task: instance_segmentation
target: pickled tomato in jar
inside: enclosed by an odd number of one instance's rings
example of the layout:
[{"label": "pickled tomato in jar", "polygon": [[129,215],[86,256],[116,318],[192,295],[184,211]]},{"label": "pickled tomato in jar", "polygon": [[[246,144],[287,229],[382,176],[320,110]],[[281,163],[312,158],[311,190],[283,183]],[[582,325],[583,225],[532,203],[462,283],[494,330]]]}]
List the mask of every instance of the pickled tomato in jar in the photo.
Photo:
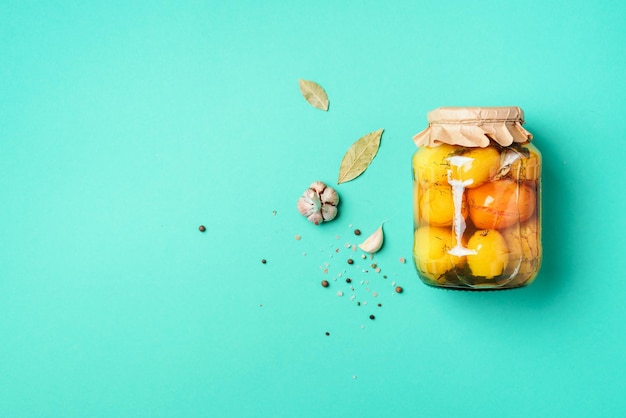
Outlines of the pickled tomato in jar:
[{"label": "pickled tomato in jar", "polygon": [[476,290],[508,289],[529,285],[535,278],[542,262],[540,202],[541,184],[541,153],[531,142],[533,136],[523,128],[523,111],[517,107],[491,107],[451,108],[437,108],[428,114],[428,127],[413,138],[418,148],[412,158],[413,186],[414,234],[413,257],[418,276],[428,285],[453,289]]}]

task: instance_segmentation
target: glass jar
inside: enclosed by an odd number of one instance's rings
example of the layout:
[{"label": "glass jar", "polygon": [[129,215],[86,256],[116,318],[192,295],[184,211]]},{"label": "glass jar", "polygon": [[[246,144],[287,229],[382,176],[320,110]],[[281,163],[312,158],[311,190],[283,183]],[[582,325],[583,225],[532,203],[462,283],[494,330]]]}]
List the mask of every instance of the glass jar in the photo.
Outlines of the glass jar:
[{"label": "glass jar", "polygon": [[428,112],[429,127],[412,138],[418,147],[412,158],[414,207],[414,238],[413,257],[419,277],[428,285],[454,289],[477,290],[509,289],[528,285],[534,280],[540,267],[542,254],[540,201],[541,189],[541,154],[531,142],[533,136],[523,128],[523,111],[518,107],[481,107],[463,108],[445,107]]}]

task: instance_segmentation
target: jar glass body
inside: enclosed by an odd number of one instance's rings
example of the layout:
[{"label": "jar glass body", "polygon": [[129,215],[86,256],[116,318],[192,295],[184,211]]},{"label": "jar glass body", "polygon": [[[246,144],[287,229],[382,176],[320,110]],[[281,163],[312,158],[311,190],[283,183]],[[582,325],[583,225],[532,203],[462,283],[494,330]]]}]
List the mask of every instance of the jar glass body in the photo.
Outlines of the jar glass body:
[{"label": "jar glass body", "polygon": [[509,289],[528,285],[535,279],[541,264],[541,153],[531,142],[517,143],[504,147],[491,140],[487,147],[467,147],[445,144],[420,147],[414,154],[412,163],[413,173],[414,233],[413,259],[419,276],[427,285],[456,289],[477,290]]}]

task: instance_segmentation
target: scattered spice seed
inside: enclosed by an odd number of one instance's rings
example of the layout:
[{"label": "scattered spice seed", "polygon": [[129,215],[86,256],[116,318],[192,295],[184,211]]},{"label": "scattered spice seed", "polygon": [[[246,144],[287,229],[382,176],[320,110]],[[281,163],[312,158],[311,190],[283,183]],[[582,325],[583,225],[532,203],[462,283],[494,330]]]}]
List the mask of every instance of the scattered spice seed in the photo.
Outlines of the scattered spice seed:
[{"label": "scattered spice seed", "polygon": [[331,334],[329,332],[325,332],[325,335],[328,336]]},{"label": "scattered spice seed", "polygon": [[387,275],[383,275],[383,278],[386,279],[387,279]]},{"label": "scattered spice seed", "polygon": [[402,257],[399,259],[402,264],[406,263],[406,259],[403,257]]},{"label": "scattered spice seed", "polygon": [[372,268],[376,269],[377,268],[377,264],[376,263],[372,263],[371,266]]},{"label": "scattered spice seed", "polygon": [[199,227],[199,231],[201,232],[205,232],[206,231],[206,227],[204,225],[200,225]]},{"label": "scattered spice seed", "polygon": [[403,288],[401,286],[397,286],[395,289],[396,293],[401,293],[403,292]]},{"label": "scattered spice seed", "polygon": [[337,294],[337,296],[342,297],[343,296],[343,292],[342,291],[338,291]]},{"label": "scattered spice seed", "polygon": [[348,258],[347,263],[351,265],[354,264],[354,260],[350,259],[349,260]]},{"label": "scattered spice seed", "polygon": [[267,260],[265,259],[263,259],[261,260],[262,264],[266,264],[267,262]]},{"label": "scattered spice seed", "polygon": [[346,282],[349,283],[353,282],[352,281],[351,278],[346,278]]},{"label": "scattered spice seed", "polygon": [[277,212],[276,210],[273,210],[272,214],[273,212],[273,216],[274,216],[278,213]]},{"label": "scattered spice seed", "polygon": [[354,232],[354,234],[358,236],[361,235],[361,231],[359,229],[355,229]]},{"label": "scattered spice seed", "polygon": [[377,306],[380,307],[383,305],[380,303],[378,303]]},{"label": "scattered spice seed", "polygon": [[327,287],[329,287],[329,282],[327,280],[323,280],[321,283],[322,286],[326,288]]},{"label": "scattered spice seed", "polygon": [[369,317],[372,321],[373,319],[374,321],[375,317],[374,315],[370,315]]},{"label": "scattered spice seed", "polygon": [[295,238],[295,240],[299,241],[300,239],[301,241],[301,236],[300,235],[296,235]]},{"label": "scattered spice seed", "polygon": [[361,304],[358,300],[356,303],[357,306],[360,306]]},{"label": "scattered spice seed", "polygon": [[363,253],[361,256],[362,259],[365,259],[366,257]]}]

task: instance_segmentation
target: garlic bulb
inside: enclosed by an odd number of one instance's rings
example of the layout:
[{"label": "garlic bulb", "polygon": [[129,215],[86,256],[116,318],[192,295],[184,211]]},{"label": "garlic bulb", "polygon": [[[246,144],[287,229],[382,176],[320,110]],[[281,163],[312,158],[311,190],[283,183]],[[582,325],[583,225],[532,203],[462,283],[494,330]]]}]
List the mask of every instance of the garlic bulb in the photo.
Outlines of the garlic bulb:
[{"label": "garlic bulb", "polygon": [[297,203],[297,210],[310,221],[316,225],[329,221],[335,218],[337,214],[337,207],[339,203],[339,197],[336,191],[321,181],[317,181],[312,183],[299,199]]},{"label": "garlic bulb", "polygon": [[384,239],[383,228],[382,223],[378,229],[359,245],[359,248],[365,252],[370,253],[374,253],[380,250],[383,244]]}]

